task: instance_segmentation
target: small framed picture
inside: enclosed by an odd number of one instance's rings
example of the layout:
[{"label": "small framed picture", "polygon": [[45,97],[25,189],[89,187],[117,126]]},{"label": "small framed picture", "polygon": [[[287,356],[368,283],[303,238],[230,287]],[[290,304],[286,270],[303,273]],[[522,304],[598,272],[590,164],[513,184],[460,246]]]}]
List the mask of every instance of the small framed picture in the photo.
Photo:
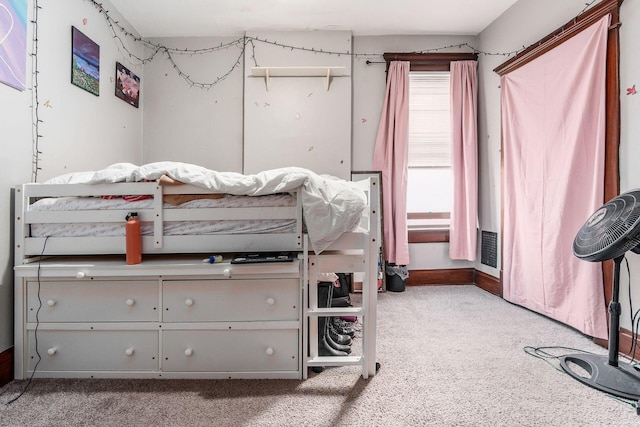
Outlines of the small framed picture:
[{"label": "small framed picture", "polygon": [[129,104],[137,108],[139,107],[140,87],[140,78],[133,73],[124,66],[118,62],[116,62],[116,74],[115,95]]},{"label": "small framed picture", "polygon": [[72,26],[72,62],[71,83],[99,97],[100,67],[100,46],[94,42],[76,28]]}]

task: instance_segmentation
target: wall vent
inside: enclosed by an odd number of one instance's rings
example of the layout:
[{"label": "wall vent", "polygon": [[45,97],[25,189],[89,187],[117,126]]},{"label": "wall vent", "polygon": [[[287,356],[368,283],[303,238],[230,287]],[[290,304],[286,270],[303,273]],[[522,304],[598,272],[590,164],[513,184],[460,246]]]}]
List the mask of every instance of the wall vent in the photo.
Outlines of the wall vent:
[{"label": "wall vent", "polygon": [[482,231],[481,238],[481,263],[492,267],[497,269],[497,233],[493,232],[486,231]]}]

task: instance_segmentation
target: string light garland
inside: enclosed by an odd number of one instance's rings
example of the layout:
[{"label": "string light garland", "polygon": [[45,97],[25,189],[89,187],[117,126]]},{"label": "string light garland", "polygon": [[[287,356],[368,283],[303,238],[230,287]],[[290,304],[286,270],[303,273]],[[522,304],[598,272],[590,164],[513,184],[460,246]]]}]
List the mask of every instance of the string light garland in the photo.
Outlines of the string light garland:
[{"label": "string light garland", "polygon": [[32,118],[32,181],[37,183],[38,173],[41,169],[40,164],[40,156],[42,153],[40,150],[40,139],[42,136],[40,133],[40,123],[43,123],[39,116],[38,78],[38,13],[41,8],[38,3],[38,0],[34,0],[33,13],[33,19],[31,23],[33,26],[32,53],[31,54],[32,59],[31,63],[32,71],[32,86],[31,90],[32,100],[31,110]]},{"label": "string light garland", "polygon": [[578,16],[582,14],[583,13],[594,4],[594,3],[599,0],[593,0],[585,4],[585,7],[582,9],[578,15]]},{"label": "string light garland", "polygon": [[225,73],[221,76],[216,78],[213,82],[209,83],[203,83],[192,80],[190,76],[181,71],[171,55],[168,51],[165,52],[168,58],[168,59],[179,76],[183,78],[191,87],[196,87],[206,89],[210,89],[230,75],[234,70],[240,66],[242,59],[244,55],[244,49],[242,49],[240,53],[232,67]]},{"label": "string light garland", "polygon": [[[346,51],[325,50],[313,47],[299,46],[253,36],[244,36],[226,43],[221,43],[215,46],[195,49],[170,47],[156,43],[138,36],[128,30],[112,17],[109,11],[100,3],[95,0],[87,0],[103,15],[114,37],[118,42],[118,48],[125,51],[124,55],[142,65],[151,61],[160,53],[165,55],[178,75],[186,81],[190,86],[209,90],[222,81],[241,65],[242,59],[246,54],[247,46],[251,44],[251,58],[255,66],[259,66],[255,53],[255,42],[260,43],[294,51],[298,51],[335,56],[346,56],[357,59],[366,59],[368,63],[373,63],[370,59],[382,59],[382,53],[357,53]],[[197,55],[208,54],[228,49],[232,47],[238,47],[240,52],[236,60],[226,73],[211,82],[199,82],[192,79],[190,75],[182,70],[171,55]],[[461,43],[422,50],[415,53],[425,53],[443,51],[454,49],[467,48],[480,55],[511,56],[517,54],[520,50],[496,53],[486,52],[480,50],[467,43]],[[142,45],[151,51],[150,57],[141,57],[130,51],[122,38],[127,38]]]},{"label": "string light garland", "polygon": [[[102,4],[95,0],[86,0],[93,4],[100,14],[104,16],[115,40],[118,40],[119,49],[124,50],[129,59],[134,60],[141,64],[145,64],[151,61],[160,53],[164,54],[170,62],[177,74],[191,86],[209,90],[222,81],[241,65],[242,59],[246,53],[247,45],[251,44],[252,52],[251,57],[255,66],[259,66],[255,55],[255,42],[297,51],[336,56],[346,56],[356,59],[365,59],[367,64],[376,63],[371,59],[382,59],[382,53],[356,53],[348,51],[339,51],[319,49],[314,47],[298,46],[253,36],[244,36],[231,41],[214,46],[196,49],[182,48],[175,48],[156,43],[138,36],[127,29],[111,16],[108,10],[104,8]],[[173,59],[172,55],[195,55],[208,54],[228,49],[232,47],[240,48],[240,52],[236,61],[223,75],[210,82],[198,82],[193,80],[190,75],[182,70]],[[519,49],[506,52],[485,52],[467,43],[460,43],[417,51],[411,53],[431,53],[466,48],[479,55],[490,56],[502,56],[507,57],[516,56],[527,48],[523,46]],[[149,57],[141,57],[128,50],[123,38],[130,38],[133,42],[141,44],[152,52]],[[590,0],[577,16],[583,13],[598,0]]]}]

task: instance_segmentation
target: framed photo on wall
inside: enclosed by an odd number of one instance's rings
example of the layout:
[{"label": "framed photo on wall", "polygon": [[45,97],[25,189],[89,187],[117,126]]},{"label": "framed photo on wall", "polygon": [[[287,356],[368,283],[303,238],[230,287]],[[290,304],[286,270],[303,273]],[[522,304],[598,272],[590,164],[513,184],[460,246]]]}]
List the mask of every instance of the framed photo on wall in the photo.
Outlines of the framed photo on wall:
[{"label": "framed photo on wall", "polygon": [[72,60],[71,83],[99,97],[100,67],[100,46],[94,42],[76,28],[72,26]]},{"label": "framed photo on wall", "polygon": [[115,95],[129,104],[137,108],[139,107],[140,85],[140,78],[133,73],[124,66],[118,62],[116,62],[116,74]]}]

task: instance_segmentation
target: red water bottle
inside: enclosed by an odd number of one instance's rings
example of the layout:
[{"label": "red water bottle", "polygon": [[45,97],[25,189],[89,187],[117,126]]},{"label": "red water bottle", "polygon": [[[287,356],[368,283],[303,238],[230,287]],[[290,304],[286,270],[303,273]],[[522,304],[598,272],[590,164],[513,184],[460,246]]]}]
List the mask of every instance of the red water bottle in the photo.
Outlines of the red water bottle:
[{"label": "red water bottle", "polygon": [[126,239],[126,264],[130,265],[142,263],[142,252],[141,225],[137,212],[130,212],[126,217],[125,231]]}]

